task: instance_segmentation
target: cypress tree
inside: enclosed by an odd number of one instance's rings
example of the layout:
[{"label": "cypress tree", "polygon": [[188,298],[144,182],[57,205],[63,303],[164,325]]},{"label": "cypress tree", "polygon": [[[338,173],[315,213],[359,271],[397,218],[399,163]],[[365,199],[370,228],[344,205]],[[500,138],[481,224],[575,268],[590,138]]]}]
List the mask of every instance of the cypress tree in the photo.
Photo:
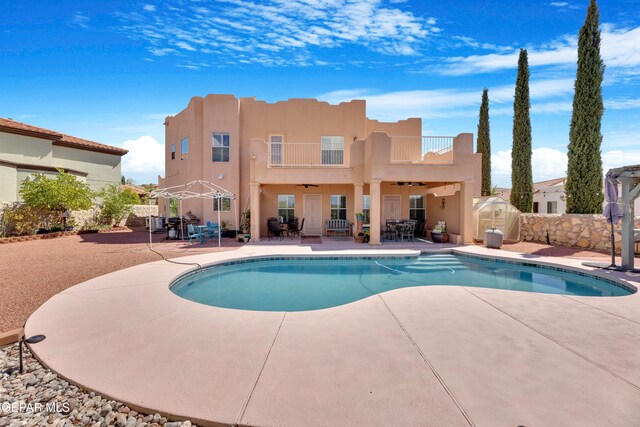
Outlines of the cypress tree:
[{"label": "cypress tree", "polygon": [[490,135],[489,112],[489,107],[488,90],[486,87],[483,91],[481,107],[479,113],[479,118],[477,144],[477,153],[482,153],[482,169],[481,192],[481,196],[490,196],[492,192],[491,179],[491,148]]},{"label": "cypress tree", "polygon": [[512,189],[510,199],[511,204],[522,212],[532,212],[533,206],[533,191],[532,168],[532,147],[530,115],[529,80],[528,56],[526,49],[521,49],[518,62],[518,68],[515,93],[514,106],[512,159]]},{"label": "cypress tree", "polygon": [[600,148],[602,140],[601,121],[604,110],[601,89],[604,72],[604,65],[600,55],[599,11],[595,0],[591,0],[585,22],[579,33],[578,48],[578,58],[573,107],[570,129],[570,140],[568,148],[568,174],[565,186],[568,213],[590,214],[602,212],[602,204],[604,199],[602,178],[603,174]]}]

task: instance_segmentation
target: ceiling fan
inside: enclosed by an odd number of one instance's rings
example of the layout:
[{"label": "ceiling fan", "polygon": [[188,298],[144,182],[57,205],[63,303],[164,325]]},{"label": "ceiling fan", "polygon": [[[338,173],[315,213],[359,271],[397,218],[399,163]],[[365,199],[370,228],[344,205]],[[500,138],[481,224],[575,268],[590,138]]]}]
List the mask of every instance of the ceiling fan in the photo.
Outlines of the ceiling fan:
[{"label": "ceiling fan", "polygon": [[426,183],[420,182],[400,182],[400,181],[393,184],[391,185],[404,186],[404,185],[411,186],[426,186]]},{"label": "ceiling fan", "polygon": [[319,187],[318,185],[314,184],[299,184],[295,186],[302,186],[306,188],[313,187]]}]

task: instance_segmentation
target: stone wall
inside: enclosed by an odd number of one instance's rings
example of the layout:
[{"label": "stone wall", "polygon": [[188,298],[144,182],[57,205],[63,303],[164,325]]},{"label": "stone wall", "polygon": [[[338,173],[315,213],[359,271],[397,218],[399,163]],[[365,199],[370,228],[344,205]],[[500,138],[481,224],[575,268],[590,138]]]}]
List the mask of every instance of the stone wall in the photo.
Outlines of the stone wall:
[{"label": "stone wall", "polygon": [[[117,226],[142,227],[146,227],[146,219],[149,215],[149,208],[151,211],[151,216],[158,215],[158,205],[134,205],[131,214]],[[91,209],[72,212],[71,216],[74,220],[76,228],[93,228],[97,220],[100,213],[100,208],[96,207],[91,208]]]},{"label": "stone wall", "polygon": [[[611,250],[610,232],[611,228],[604,217],[600,214],[590,215],[568,214],[521,214],[520,225],[521,240],[530,241],[604,251]],[[620,251],[621,236],[620,231],[620,222],[614,227],[616,251]],[[636,217],[635,227],[640,229],[640,217]]]}]

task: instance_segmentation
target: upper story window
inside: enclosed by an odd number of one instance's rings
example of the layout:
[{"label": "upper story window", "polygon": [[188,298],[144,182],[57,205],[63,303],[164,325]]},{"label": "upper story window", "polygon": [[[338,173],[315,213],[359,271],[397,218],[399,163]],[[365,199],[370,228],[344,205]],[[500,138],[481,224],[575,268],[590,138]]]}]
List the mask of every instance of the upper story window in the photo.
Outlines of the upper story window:
[{"label": "upper story window", "polygon": [[321,136],[321,158],[322,164],[333,165],[340,165],[344,163],[344,136]]},{"label": "upper story window", "polygon": [[185,160],[188,159],[188,148],[189,142],[188,137],[186,137],[181,140],[181,160]]},{"label": "upper story window", "polygon": [[409,195],[409,218],[421,222],[425,221],[425,195]]},{"label": "upper story window", "polygon": [[229,162],[229,152],[230,138],[228,132],[214,132],[212,136],[212,162]]},{"label": "upper story window", "polygon": [[171,144],[171,160],[175,160],[176,148],[175,144]]},{"label": "upper story window", "polygon": [[282,165],[283,159],[283,146],[282,144],[284,140],[284,135],[269,135],[269,141],[270,155],[271,165]]}]

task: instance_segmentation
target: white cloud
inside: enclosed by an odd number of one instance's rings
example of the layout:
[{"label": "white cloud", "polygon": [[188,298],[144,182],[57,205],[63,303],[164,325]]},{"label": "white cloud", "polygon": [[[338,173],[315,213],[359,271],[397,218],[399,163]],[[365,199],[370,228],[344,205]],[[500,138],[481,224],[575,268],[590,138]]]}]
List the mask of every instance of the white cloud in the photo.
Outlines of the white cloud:
[{"label": "white cloud", "polygon": [[90,18],[86,16],[83,12],[79,11],[75,12],[72,18],[72,22],[77,26],[83,28],[88,28],[89,26]]},{"label": "white cloud", "polygon": [[[429,90],[399,91],[378,94],[366,89],[339,90],[318,95],[317,98],[334,104],[353,99],[365,99],[367,103],[367,113],[370,118],[382,120],[397,120],[409,117],[439,118],[448,117],[472,117],[477,116],[482,94],[482,88],[469,90],[451,89]],[[558,107],[562,107],[563,112],[567,106],[563,103],[556,104],[540,102],[543,100],[571,94],[573,90],[573,81],[569,79],[536,80],[530,83],[530,94],[532,101],[532,113],[557,112]],[[514,85],[505,85],[489,89],[489,94],[492,105],[491,115],[508,115],[513,114],[512,106],[515,89]]]},{"label": "white cloud", "polygon": [[182,49],[181,54],[198,51],[205,54],[215,54],[217,58],[242,63],[255,63],[269,66],[276,65],[312,65],[314,61],[309,54],[312,49],[328,49],[340,46],[353,45],[392,56],[416,55],[430,34],[438,31],[435,18],[422,18],[405,9],[402,2],[386,2],[382,0],[269,0],[257,2],[249,0],[223,0],[210,8],[195,4],[185,4],[182,8],[172,7],[157,8],[152,5],[142,6],[146,13],[119,14],[124,23],[121,30],[129,37],[146,41],[150,52],[155,55],[178,54],[178,49]]},{"label": "white cloud", "polygon": [[[563,177],[566,176],[568,160],[566,152],[551,148],[545,147],[540,147],[532,149],[532,166],[534,182]],[[511,179],[511,150],[497,151],[491,155],[492,169],[492,177],[495,182],[502,186],[510,187]],[[602,152],[603,172],[609,171],[609,169],[626,165],[640,164],[640,149],[633,150],[614,150]]]},{"label": "white cloud", "polygon": [[122,171],[125,175],[133,173],[163,174],[165,163],[164,146],[151,136],[143,136],[135,140],[127,140],[122,143],[121,147],[130,151],[123,157]]},{"label": "white cloud", "polygon": [[[607,68],[621,68],[624,72],[637,74],[637,68],[640,64],[640,27],[632,28],[617,28],[610,24],[602,24],[601,54]],[[452,75],[462,75],[484,73],[517,68],[519,51],[515,49],[506,53],[496,53],[445,58],[445,64],[437,69],[443,74]],[[528,58],[530,67],[555,65],[556,66],[574,66],[577,60],[577,38],[573,36],[564,36],[547,45],[535,46],[528,46]]]}]

